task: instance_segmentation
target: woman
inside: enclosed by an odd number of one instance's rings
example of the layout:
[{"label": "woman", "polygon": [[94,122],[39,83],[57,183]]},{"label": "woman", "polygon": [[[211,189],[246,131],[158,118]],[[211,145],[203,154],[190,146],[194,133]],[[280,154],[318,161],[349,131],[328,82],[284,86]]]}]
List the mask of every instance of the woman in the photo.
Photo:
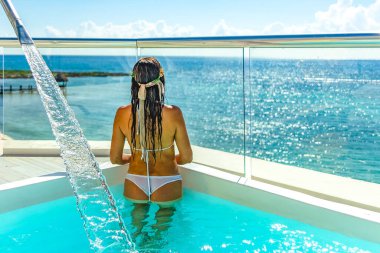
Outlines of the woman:
[{"label": "woman", "polygon": [[[120,164],[130,163],[124,186],[124,196],[136,203],[145,203],[149,201],[167,204],[182,198],[182,179],[178,172],[177,164],[184,164],[192,161],[192,152],[184,120],[181,111],[178,107],[164,104],[165,77],[159,62],[154,57],[148,57],[138,60],[133,69],[131,91],[132,98],[130,105],[120,107],[117,111],[114,122],[110,156],[111,163]],[[125,137],[131,148],[131,155],[123,154]],[[176,142],[179,154],[175,156],[174,141]]]}]

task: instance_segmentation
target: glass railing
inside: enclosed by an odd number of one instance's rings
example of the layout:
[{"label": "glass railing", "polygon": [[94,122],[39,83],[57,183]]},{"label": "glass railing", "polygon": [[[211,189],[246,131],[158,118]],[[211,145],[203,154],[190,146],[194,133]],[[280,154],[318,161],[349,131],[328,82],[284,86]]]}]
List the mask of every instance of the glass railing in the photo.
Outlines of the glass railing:
[{"label": "glass railing", "polygon": [[323,48],[305,49],[293,48],[263,49],[253,48],[251,52],[251,57],[252,121],[251,125],[252,131],[252,157],[353,178],[380,183],[380,48],[373,49],[355,48],[346,49],[338,48]]},{"label": "glass railing", "polygon": [[[243,51],[239,48],[168,48],[164,49],[160,48],[142,48],[138,57],[154,56],[161,62],[166,72],[167,92],[166,96],[168,104],[176,105],[180,107],[184,115],[191,143],[196,146],[194,151],[197,162],[242,174],[244,170],[244,141],[245,131],[244,126],[243,73]],[[213,149],[228,153],[212,153]]]},{"label": "glass railing", "polygon": [[[115,56],[114,50],[110,49],[95,50],[91,49],[70,50],[60,49],[40,49],[46,62],[55,75],[61,75],[58,79],[62,91],[75,113],[88,140],[110,140],[112,132],[112,121],[117,107],[130,101],[129,86],[130,78],[125,74],[129,73],[136,59],[135,50],[131,49],[118,50],[119,55]],[[49,122],[32,78],[7,78],[5,82],[6,91],[4,103],[6,107],[5,120],[5,133],[13,139],[30,140],[48,140],[53,138]],[[30,75],[24,54],[6,55],[6,69],[27,71],[26,75]],[[21,75],[17,71],[14,76]]]},{"label": "glass railing", "polygon": [[[78,119],[88,140],[110,141],[114,114],[117,108],[130,102],[130,73],[137,58],[145,56],[155,56],[164,67],[166,78],[166,103],[179,106],[183,111],[192,145],[194,145],[194,158],[196,162],[249,177],[269,166],[273,169],[277,164],[313,170],[380,183],[380,100],[378,87],[380,83],[380,36],[364,34],[341,36],[282,36],[188,39],[148,39],[132,42],[128,40],[83,40],[70,39],[58,40],[40,39],[36,40],[50,68],[56,73],[64,73],[68,79],[67,85],[62,82],[62,90]],[[53,139],[48,121],[32,79],[5,78],[4,105],[4,133],[14,139],[31,140],[48,140]],[[5,53],[5,70],[29,70],[24,57],[13,42],[0,40],[14,55]]]},{"label": "glass railing", "polygon": [[[4,69],[4,48],[0,46],[0,156],[4,155],[3,154],[3,141],[4,135],[3,137],[4,129],[4,122],[3,118],[4,110],[3,89],[4,83],[4,75],[3,77]],[[0,162],[0,166],[3,166],[3,162],[1,160]]]}]

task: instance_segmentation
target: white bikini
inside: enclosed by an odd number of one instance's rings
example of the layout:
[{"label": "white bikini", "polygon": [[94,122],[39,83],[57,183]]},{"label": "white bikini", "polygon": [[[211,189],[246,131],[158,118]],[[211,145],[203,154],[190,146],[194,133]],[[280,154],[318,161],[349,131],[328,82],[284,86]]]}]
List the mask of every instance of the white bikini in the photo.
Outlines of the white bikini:
[{"label": "white bikini", "polygon": [[[125,178],[131,181],[143,191],[148,197],[158,189],[162,187],[167,184],[177,181],[181,181],[182,179],[181,175],[165,176],[149,176],[149,177],[142,175],[131,174],[127,174]],[[149,187],[150,184],[150,189]]]},{"label": "white bikini", "polygon": [[181,181],[182,179],[181,175],[159,176],[150,176],[149,173],[149,167],[148,158],[149,152],[154,151],[161,151],[169,149],[174,146],[173,145],[173,144],[168,147],[160,149],[152,150],[136,149],[134,150],[142,151],[142,156],[144,156],[144,152],[146,157],[145,157],[144,161],[146,162],[147,172],[147,176],[143,175],[131,174],[127,173],[126,177],[124,177],[132,182],[143,191],[148,197],[148,198],[150,202],[150,197],[152,193],[153,193],[158,189],[170,183],[177,181]]}]

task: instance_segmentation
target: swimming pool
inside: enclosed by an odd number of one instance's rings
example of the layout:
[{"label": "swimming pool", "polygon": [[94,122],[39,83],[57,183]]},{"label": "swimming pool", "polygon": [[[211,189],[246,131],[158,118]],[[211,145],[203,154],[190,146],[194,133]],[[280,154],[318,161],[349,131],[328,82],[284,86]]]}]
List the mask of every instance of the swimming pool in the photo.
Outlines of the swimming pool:
[{"label": "swimming pool", "polygon": [[[140,252],[254,252],[380,252],[380,245],[366,241],[348,237],[340,234],[317,228],[296,221],[235,204],[215,197],[187,189],[184,192],[184,198],[172,209],[160,209],[156,204],[135,206],[122,196],[122,184],[111,187],[125,222]],[[56,200],[0,214],[0,252],[91,252],[79,215],[76,209],[74,197],[67,197]]]}]

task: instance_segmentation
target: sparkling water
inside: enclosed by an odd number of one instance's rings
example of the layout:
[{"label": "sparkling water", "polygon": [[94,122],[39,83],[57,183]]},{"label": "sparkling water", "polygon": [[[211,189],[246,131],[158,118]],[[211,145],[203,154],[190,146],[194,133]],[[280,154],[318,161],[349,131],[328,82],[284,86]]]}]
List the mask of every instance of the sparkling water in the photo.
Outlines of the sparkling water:
[{"label": "sparkling water", "polygon": [[68,176],[77,199],[77,206],[83,220],[85,229],[92,248],[97,252],[108,252],[112,251],[127,252],[134,251],[134,246],[119,214],[113,198],[108,188],[93,154],[74,115],[53,76],[40,54],[34,45],[22,45],[22,46],[36,82],[37,88],[40,95],[51,125],[54,134],[61,151],[61,155],[64,160]]},{"label": "sparkling water", "polygon": [[[248,155],[256,158],[358,179],[380,184],[380,60],[333,60],[261,59],[251,58],[250,83],[245,87],[251,89],[251,95],[245,105],[250,105],[244,116],[242,69],[242,58],[216,57],[158,57],[166,73],[166,103],[178,105],[183,113],[192,145],[234,153]],[[110,77],[91,77],[69,78],[68,87],[63,89],[69,104],[74,111],[87,138],[91,140],[110,140],[114,115],[119,106],[130,103],[130,77]],[[15,139],[52,139],[47,118],[36,93],[18,92],[4,94],[5,133]],[[87,71],[130,72],[136,57],[110,56],[63,56],[51,55],[45,57],[50,68],[59,71]],[[21,56],[6,55],[6,69],[22,69],[27,67]],[[5,79],[6,87],[23,85],[25,87],[32,84],[33,80],[27,79]],[[248,129],[244,131],[244,121]],[[245,148],[243,138],[247,138]]]}]

